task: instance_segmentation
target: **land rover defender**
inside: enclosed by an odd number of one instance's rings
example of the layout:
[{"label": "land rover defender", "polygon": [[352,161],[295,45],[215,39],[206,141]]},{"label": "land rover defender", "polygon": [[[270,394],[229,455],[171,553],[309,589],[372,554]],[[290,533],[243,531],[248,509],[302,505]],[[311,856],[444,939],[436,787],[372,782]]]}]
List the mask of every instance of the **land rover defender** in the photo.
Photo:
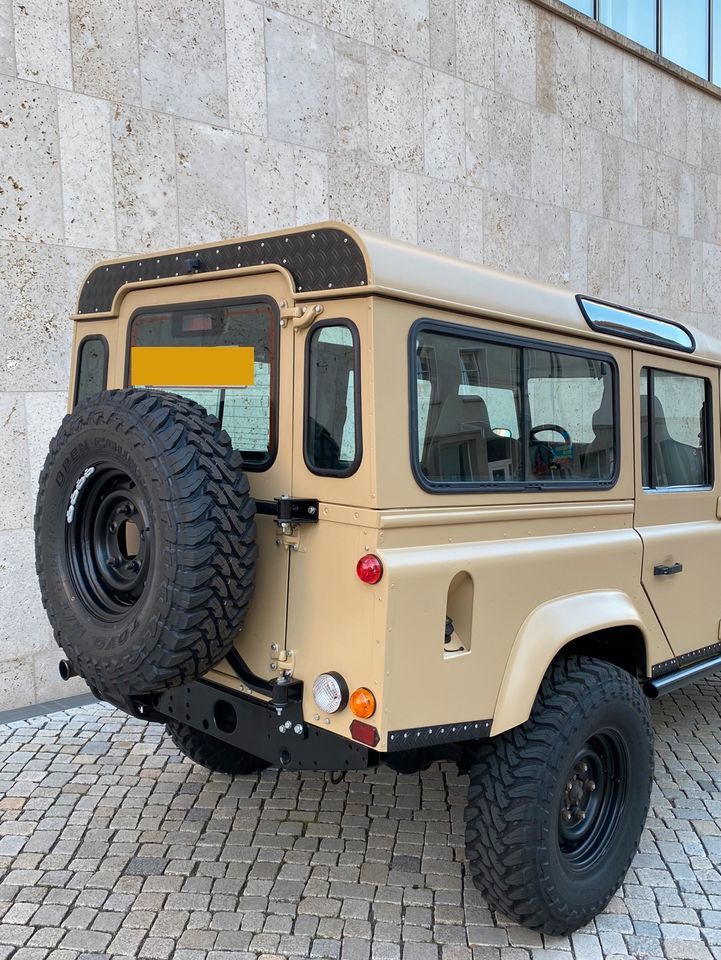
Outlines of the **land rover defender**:
[{"label": "land rover defender", "polygon": [[403,773],[449,757],[468,773],[467,856],[470,873],[493,907],[519,922],[549,933],[566,933],[586,923],[607,904],[633,861],[647,812],[653,773],[653,739],[648,700],[721,667],[721,515],[719,401],[721,343],[670,320],[499,273],[329,222],[256,237],[101,263],[84,279],[75,316],[70,411],[52,442],[40,481],[36,518],[37,568],[46,609],[63,654],[61,673],[82,676],[96,695],[139,717],[165,724],[181,752],[212,770],[240,775],[265,767],[346,771],[385,762]]}]

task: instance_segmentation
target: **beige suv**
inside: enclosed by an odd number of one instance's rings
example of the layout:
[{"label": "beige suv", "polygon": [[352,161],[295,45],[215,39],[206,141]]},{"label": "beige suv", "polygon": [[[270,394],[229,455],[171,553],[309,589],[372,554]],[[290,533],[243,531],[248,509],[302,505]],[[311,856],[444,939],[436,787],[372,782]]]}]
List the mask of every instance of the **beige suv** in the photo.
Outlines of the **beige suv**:
[{"label": "beige suv", "polygon": [[437,758],[452,758],[470,777],[466,832],[469,870],[492,905],[521,924],[559,934],[584,925],[609,902],[634,857],[648,807],[654,764],[648,700],[720,667],[719,344],[678,324],[327,223],[258,237],[100,264],[84,280],[75,317],[71,410],[54,439],[41,477],[36,519],[38,575],[56,638],[65,653],[61,673],[82,675],[96,694],[138,717],[165,724],[180,751],[212,770],[246,774],[264,767],[344,771],[384,762],[401,772],[418,771]]}]

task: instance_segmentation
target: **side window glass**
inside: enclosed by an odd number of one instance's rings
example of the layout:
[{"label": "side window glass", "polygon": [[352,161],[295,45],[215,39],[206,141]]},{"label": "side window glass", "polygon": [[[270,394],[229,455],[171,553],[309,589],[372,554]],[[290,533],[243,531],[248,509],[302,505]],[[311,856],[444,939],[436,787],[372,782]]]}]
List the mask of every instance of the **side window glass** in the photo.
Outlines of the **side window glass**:
[{"label": "side window glass", "polygon": [[416,423],[414,430],[416,463],[424,479],[437,484],[554,483],[560,481],[603,483],[612,482],[616,468],[613,371],[610,364],[594,357],[485,341],[479,338],[433,329],[420,329],[416,344]]},{"label": "side window glass", "polygon": [[75,397],[76,404],[106,389],[108,352],[107,342],[103,336],[91,336],[83,340],[78,351],[78,364]]},{"label": "side window glass", "polygon": [[318,325],[311,333],[308,340],[306,364],[305,460],[311,472],[323,475],[349,476],[357,469],[360,459],[360,400],[358,344],[356,330],[347,323]]},{"label": "side window glass", "polygon": [[642,481],[644,488],[705,486],[711,483],[708,422],[710,411],[708,404],[709,384],[707,379],[650,368],[644,368],[641,375],[641,423]]},{"label": "side window glass", "polygon": [[417,461],[424,477],[435,483],[478,483],[518,481],[522,477],[519,438],[521,402],[521,351],[515,347],[484,342],[474,339],[424,330],[419,333],[416,352],[417,432]]},{"label": "side window glass", "polygon": [[584,480],[607,481],[613,477],[615,468],[615,437],[613,413],[613,385],[611,368],[608,363],[587,357],[542,350],[528,349],[527,354],[527,387],[530,422],[526,480]]}]

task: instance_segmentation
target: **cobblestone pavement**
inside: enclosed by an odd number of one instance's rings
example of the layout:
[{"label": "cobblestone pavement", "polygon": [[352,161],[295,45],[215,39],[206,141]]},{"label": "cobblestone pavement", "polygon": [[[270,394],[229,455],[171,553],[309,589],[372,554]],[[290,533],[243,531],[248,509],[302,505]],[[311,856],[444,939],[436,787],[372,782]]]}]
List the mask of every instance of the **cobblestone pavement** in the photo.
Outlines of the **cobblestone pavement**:
[{"label": "cobblestone pavement", "polygon": [[276,956],[392,960],[597,960],[602,957],[667,958],[674,960],[721,958],[721,878],[716,864],[721,854],[721,683],[706,683],[654,705],[658,765],[651,813],[640,851],[620,893],[601,917],[572,938],[544,938],[494,916],[463,873],[463,810],[466,781],[449,766],[434,766],[420,776],[398,776],[383,768],[333,784],[327,775],[278,773],[236,778],[213,775],[181,758],[160,726],[142,724],[100,704],[0,726],[0,960],[70,960],[120,956],[182,960],[212,960]]}]

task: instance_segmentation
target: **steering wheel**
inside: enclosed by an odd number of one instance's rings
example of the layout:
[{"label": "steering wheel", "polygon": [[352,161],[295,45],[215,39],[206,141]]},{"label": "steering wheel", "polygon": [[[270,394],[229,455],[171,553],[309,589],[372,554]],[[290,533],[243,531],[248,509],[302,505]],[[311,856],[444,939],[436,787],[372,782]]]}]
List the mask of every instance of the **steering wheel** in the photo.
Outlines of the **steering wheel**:
[{"label": "steering wheel", "polygon": [[[542,479],[562,479],[566,477],[567,473],[562,460],[558,459],[553,443],[546,441],[535,441],[536,444],[531,467],[534,478]],[[532,428],[529,432],[529,440],[534,441],[535,435],[541,432],[550,431],[557,433],[562,437],[565,444],[571,445],[570,433],[562,427],[556,424],[541,424]]]},{"label": "steering wheel", "polygon": [[[546,431],[550,431],[558,433],[563,439],[566,444],[571,444],[571,437],[567,430],[556,424],[552,424],[543,424],[533,427],[529,432],[529,440],[535,440],[535,434]],[[537,441],[541,443],[545,441]]]}]

